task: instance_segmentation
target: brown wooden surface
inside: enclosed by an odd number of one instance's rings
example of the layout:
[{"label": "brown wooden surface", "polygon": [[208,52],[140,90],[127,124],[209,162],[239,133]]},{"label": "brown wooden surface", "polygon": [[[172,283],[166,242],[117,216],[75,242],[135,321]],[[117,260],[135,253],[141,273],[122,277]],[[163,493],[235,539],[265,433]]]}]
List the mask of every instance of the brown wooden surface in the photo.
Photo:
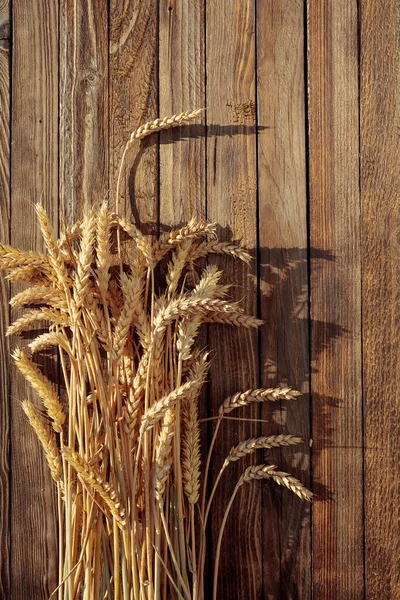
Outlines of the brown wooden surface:
[{"label": "brown wooden surface", "polygon": [[[0,280],[0,301],[2,309],[0,316],[0,421],[0,502],[0,544],[0,597],[7,598],[10,594],[10,531],[9,527],[10,501],[10,460],[9,451],[10,425],[9,368],[9,343],[4,337],[8,322],[9,311],[7,305],[9,297],[9,285],[2,274]],[[2,241],[7,243],[9,239],[10,215],[10,73],[10,3],[6,0],[0,3],[0,137],[1,141],[0,148],[0,233]]]},{"label": "brown wooden surface", "polygon": [[400,176],[397,165],[400,148],[398,129],[400,113],[400,8],[397,2],[390,0],[383,5],[369,0],[362,0],[361,6],[361,208],[363,281],[362,294],[363,318],[363,366],[365,433],[365,538],[366,594],[371,600],[400,597],[399,544],[400,507],[394,500],[400,494],[400,403],[396,388],[400,377],[399,345],[400,313]]},{"label": "brown wooden surface", "polygon": [[312,461],[314,490],[318,497],[313,508],[313,587],[315,597],[359,599],[364,598],[363,511],[363,447],[361,306],[360,205],[359,182],[359,135],[357,13],[357,1],[331,0],[324,3],[309,0],[309,60],[310,194],[311,322],[311,388],[313,400],[312,411]]},{"label": "brown wooden surface", "polygon": [[[11,157],[11,227],[10,242],[17,247],[44,249],[34,216],[34,203],[42,200],[56,228],[58,223],[58,87],[59,83],[58,60],[59,49],[58,25],[58,3],[41,0],[33,3],[29,0],[22,0],[12,4],[12,22]],[[53,590],[58,580],[57,528],[54,487],[39,444],[32,430],[28,429],[20,403],[32,393],[13,367],[11,371],[10,399],[11,415],[11,429],[10,438],[11,450],[10,467],[11,503],[10,520],[11,542],[10,566],[12,598],[47,598]],[[57,371],[57,366],[49,361],[47,366],[53,377]],[[18,342],[13,340],[11,344],[14,348]],[[18,286],[12,286],[15,293]]]},{"label": "brown wooden surface", "polygon": [[[310,485],[317,496],[311,509],[285,491],[267,484],[244,487],[235,504],[224,541],[219,594],[221,600],[396,599],[400,597],[399,439],[400,221],[399,131],[400,11],[397,1],[349,0],[240,0],[236,2],[176,0],[34,0],[0,0],[0,241],[28,248],[42,247],[33,216],[33,202],[42,198],[57,229],[61,217],[70,222],[80,216],[84,207],[114,196],[119,161],[129,133],[145,120],[206,105],[206,115],[190,128],[165,132],[137,144],[128,155],[119,204],[145,230],[163,230],[198,215],[217,222],[222,239],[242,239],[255,257],[250,267],[219,259],[236,297],[266,321],[258,335],[211,327],[208,336],[214,355],[205,411],[212,415],[226,394],[253,386],[286,383],[302,390],[305,395],[294,403],[252,410],[270,424],[234,422],[224,427],[215,460],[214,474],[227,450],[243,436],[289,431],[306,439],[303,446],[266,456]],[[9,377],[8,345],[3,336],[8,319],[8,284],[1,280],[0,357],[0,598],[16,600],[47,599],[57,578],[57,536],[53,487],[37,443],[18,405],[28,392],[14,370]],[[218,503],[211,516],[210,575],[219,519],[243,463],[234,465],[221,486]]]}]

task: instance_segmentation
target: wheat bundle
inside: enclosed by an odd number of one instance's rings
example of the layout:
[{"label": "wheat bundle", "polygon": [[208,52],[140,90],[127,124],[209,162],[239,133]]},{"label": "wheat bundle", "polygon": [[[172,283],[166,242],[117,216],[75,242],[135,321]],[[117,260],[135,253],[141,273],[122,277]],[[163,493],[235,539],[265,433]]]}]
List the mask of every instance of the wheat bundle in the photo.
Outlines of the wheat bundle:
[{"label": "wheat bundle", "polygon": [[[232,449],[207,495],[213,448],[226,414],[254,402],[293,400],[300,394],[288,388],[250,390],[222,400],[204,469],[201,464],[198,407],[200,393],[207,378],[209,355],[196,349],[196,339],[202,323],[219,323],[242,327],[258,327],[261,322],[227,299],[228,286],[221,284],[222,273],[214,266],[196,267],[197,262],[210,254],[225,254],[246,262],[251,259],[244,248],[216,240],[214,225],[193,218],[188,225],[155,238],[143,235],[135,226],[105,204],[83,216],[82,221],[62,231],[57,241],[44,207],[35,206],[46,249],[45,254],[0,246],[0,266],[13,281],[26,281],[30,286],[11,300],[14,308],[29,307],[10,327],[7,334],[19,334],[47,322],[48,332],[42,332],[25,347],[13,352],[16,365],[38,396],[36,404],[25,400],[22,406],[42,445],[58,492],[59,526],[59,585],[52,595],[62,600],[85,599],[159,600],[169,598],[192,600],[203,599],[207,520],[218,483],[231,462],[262,449],[299,443],[301,439],[286,434],[246,440]],[[271,479],[308,501],[312,497],[299,481],[267,464],[247,468],[236,485],[222,521],[214,572],[214,599],[217,595],[219,553],[226,520],[239,487],[254,480]],[[35,356],[57,346],[62,374],[60,393],[35,363]],[[182,124],[199,115],[197,110],[146,124],[133,133],[127,145],[157,130]],[[197,284],[186,275],[198,268]]]}]

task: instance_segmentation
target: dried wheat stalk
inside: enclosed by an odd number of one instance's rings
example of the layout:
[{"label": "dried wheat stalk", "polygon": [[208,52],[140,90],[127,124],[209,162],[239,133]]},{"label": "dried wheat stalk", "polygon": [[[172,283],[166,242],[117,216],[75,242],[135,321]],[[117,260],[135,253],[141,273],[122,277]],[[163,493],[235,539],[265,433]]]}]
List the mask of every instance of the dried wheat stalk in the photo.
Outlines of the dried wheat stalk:
[{"label": "dried wheat stalk", "polygon": [[[300,394],[289,387],[241,391],[223,401],[204,468],[201,463],[198,406],[208,370],[208,354],[196,349],[196,340],[203,323],[218,323],[240,327],[258,327],[262,321],[244,313],[240,305],[226,300],[230,287],[222,282],[223,273],[214,266],[199,267],[197,262],[211,254],[224,254],[249,263],[250,255],[241,246],[217,240],[214,225],[195,218],[179,229],[164,234],[158,239],[145,235],[118,212],[119,184],[126,151],[135,142],[156,131],[181,125],[197,117],[201,111],[190,111],[164,119],[158,119],[137,129],[127,143],[121,163],[116,196],[116,211],[105,205],[84,215],[73,227],[64,227],[57,241],[45,208],[37,204],[36,213],[47,252],[43,254],[0,246],[0,266],[12,281],[25,281],[29,287],[12,298],[13,309],[27,307],[8,329],[8,336],[36,329],[38,324],[48,323],[48,331],[39,333],[28,345],[31,354],[37,355],[57,346],[62,374],[60,393],[24,349],[14,351],[15,364],[39,397],[43,412],[27,400],[22,406],[42,446],[58,491],[60,530],[60,585],[55,592],[60,600],[115,598],[119,600],[203,599],[207,517],[219,482],[231,462],[266,448],[299,444],[300,438],[286,434],[248,439],[233,447],[213,482],[209,476],[213,448],[230,412],[256,402],[293,400]],[[268,464],[248,467],[235,486],[221,526],[214,576],[214,599],[217,592],[218,562],[227,515],[242,484],[268,478],[308,501],[311,495],[298,480]]]}]

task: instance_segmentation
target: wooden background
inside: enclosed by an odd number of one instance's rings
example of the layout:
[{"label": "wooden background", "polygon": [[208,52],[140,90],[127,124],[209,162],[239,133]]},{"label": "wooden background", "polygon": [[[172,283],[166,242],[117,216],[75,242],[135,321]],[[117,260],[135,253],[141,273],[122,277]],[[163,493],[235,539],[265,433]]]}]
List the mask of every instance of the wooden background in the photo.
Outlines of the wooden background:
[{"label": "wooden background", "polygon": [[[252,386],[288,383],[304,392],[303,398],[278,410],[264,405],[261,416],[271,424],[239,423],[224,430],[220,453],[225,453],[238,438],[263,431],[299,433],[307,443],[270,457],[311,486],[316,496],[311,509],[285,490],[266,484],[245,487],[229,520],[222,566],[221,600],[290,599],[400,599],[400,417],[399,413],[400,271],[400,3],[396,0],[45,0],[0,0],[0,240],[25,248],[42,248],[33,216],[33,202],[42,198],[56,226],[62,216],[71,223],[85,207],[115,189],[115,176],[122,149],[132,129],[147,120],[201,106],[208,107],[202,124],[154,136],[133,150],[125,178],[126,211],[147,231],[176,225],[196,213],[218,223],[223,239],[242,239],[255,256],[249,269],[221,261],[246,308],[266,321],[259,335],[210,329],[209,346],[219,349],[213,362],[208,409],[210,415],[227,393]],[[10,365],[4,333],[9,317],[9,285],[2,279],[0,338],[0,497],[1,599],[46,600],[56,583],[56,521],[52,485],[38,445],[18,405],[26,390]],[[216,527],[233,480],[226,481],[211,523]]]}]

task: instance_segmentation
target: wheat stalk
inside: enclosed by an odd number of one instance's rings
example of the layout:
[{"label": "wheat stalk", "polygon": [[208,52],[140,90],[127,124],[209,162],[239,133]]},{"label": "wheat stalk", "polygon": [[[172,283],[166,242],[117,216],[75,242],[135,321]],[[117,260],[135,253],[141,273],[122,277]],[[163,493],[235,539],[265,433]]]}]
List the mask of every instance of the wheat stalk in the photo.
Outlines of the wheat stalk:
[{"label": "wheat stalk", "polygon": [[55,482],[59,482],[62,472],[62,467],[60,454],[58,450],[54,436],[50,431],[44,418],[39,413],[30,401],[27,400],[22,402],[22,407],[29,420],[29,421],[42,445],[50,470],[52,477]]},{"label": "wheat stalk", "polygon": [[[249,390],[232,395],[221,404],[204,468],[201,461],[199,405],[209,366],[208,353],[197,348],[201,325],[217,323],[240,327],[258,327],[262,321],[244,313],[240,303],[228,301],[229,286],[216,266],[204,265],[207,255],[218,254],[249,262],[250,254],[238,244],[218,241],[215,224],[193,217],[188,224],[155,237],[143,234],[136,225],[118,213],[120,181],[125,157],[130,145],[155,131],[181,125],[197,117],[201,111],[191,111],[163,119],[157,119],[134,130],[125,148],[117,179],[115,211],[105,203],[97,210],[88,211],[75,225],[63,227],[57,240],[49,217],[41,204],[35,207],[46,253],[34,253],[0,245],[0,268],[7,270],[9,280],[27,282],[30,288],[18,293],[11,302],[13,309],[38,304],[15,320],[6,333],[10,336],[37,329],[39,324],[47,328],[28,341],[29,352],[36,355],[58,346],[61,377],[60,393],[23,348],[14,352],[15,365],[43,402],[46,417],[28,400],[22,406],[43,447],[52,477],[57,483],[59,523],[59,600],[111,598],[142,600],[164,600],[168,597],[203,600],[207,543],[207,521],[219,483],[231,463],[262,449],[299,444],[301,439],[290,434],[264,435],[235,443],[219,472],[210,468],[213,449],[231,411],[259,402],[295,399],[300,393],[288,387]],[[250,466],[232,486],[233,492],[220,525],[214,574],[214,599],[217,588],[219,556],[227,517],[239,487],[254,480],[270,479],[307,501],[312,496],[297,479],[271,465]]]},{"label": "wheat stalk", "polygon": [[49,416],[53,422],[53,427],[56,432],[61,432],[65,419],[65,414],[54,385],[46,377],[34,364],[21,349],[16,349],[13,354],[14,361],[19,370],[32,387],[37,393],[42,400]]},{"label": "wheat stalk", "polygon": [[270,401],[275,402],[281,400],[291,400],[296,398],[301,395],[301,393],[289,387],[275,387],[277,388],[259,389],[250,389],[244,392],[239,392],[230,397],[228,397],[220,407],[219,412],[220,415],[227,414],[236,409],[252,403],[260,403],[266,401]]}]

